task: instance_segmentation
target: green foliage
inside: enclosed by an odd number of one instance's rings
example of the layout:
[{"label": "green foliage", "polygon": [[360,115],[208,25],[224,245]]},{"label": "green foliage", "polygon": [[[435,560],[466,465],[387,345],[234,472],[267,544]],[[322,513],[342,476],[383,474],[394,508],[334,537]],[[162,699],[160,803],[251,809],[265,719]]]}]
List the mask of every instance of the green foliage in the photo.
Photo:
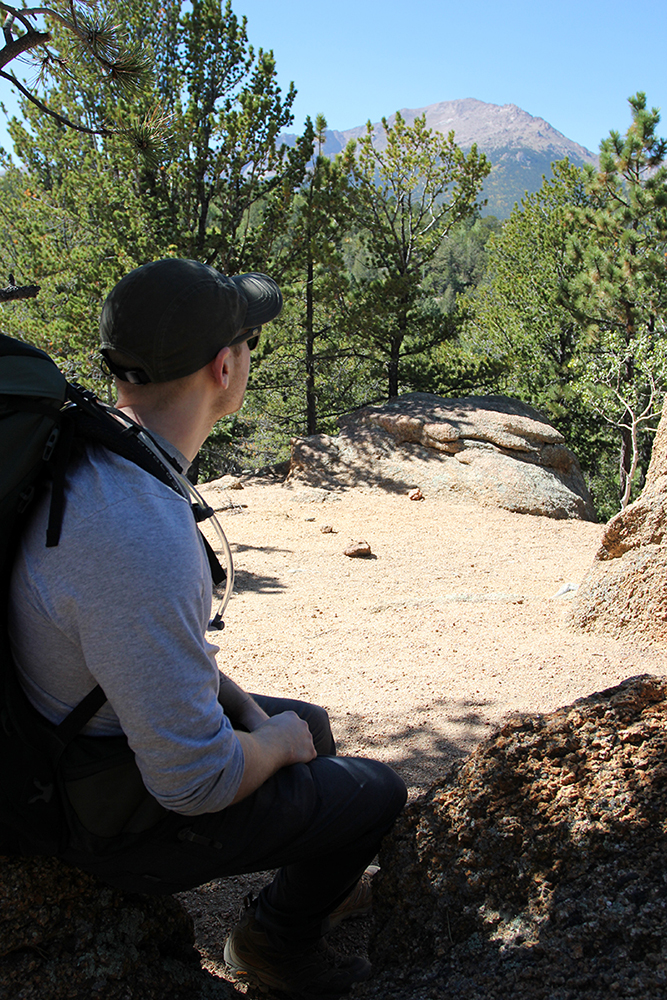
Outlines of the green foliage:
[{"label": "green foliage", "polygon": [[292,86],[284,98],[277,84],[273,53],[260,50],[256,53],[248,43],[245,18],[239,23],[228,2],[224,8],[211,0],[195,0],[181,17],[180,30],[172,42],[178,78],[169,99],[177,122],[175,148],[168,169],[153,178],[154,193],[172,227],[172,240],[178,254],[206,261],[231,274],[259,266],[270,257],[275,239],[284,230],[280,210],[289,205],[294,188],[300,184],[310,149],[309,136],[289,153],[276,140],[292,119],[291,108],[296,92]]},{"label": "green foliage", "polygon": [[435,297],[442,312],[448,316],[455,317],[459,297],[478,286],[486,273],[488,256],[487,245],[491,236],[500,232],[503,223],[494,216],[473,216],[463,220],[453,227],[438,249],[426,273],[422,284],[423,290]]},{"label": "green foliage", "polygon": [[630,99],[633,121],[624,137],[613,131],[601,144],[600,171],[587,173],[587,203],[571,214],[573,233],[570,245],[572,262],[579,272],[566,283],[565,291],[569,308],[591,332],[618,330],[623,338],[631,338],[639,328],[655,325],[656,318],[662,315],[667,301],[665,247],[667,236],[667,167],[664,162],[667,151],[667,140],[657,138],[656,131],[660,118],[657,109],[647,110],[645,95],[641,93]]},{"label": "green foliage", "polygon": [[425,117],[417,118],[410,127],[397,112],[393,126],[383,119],[382,149],[368,122],[366,134],[359,140],[357,157],[350,159],[352,199],[364,257],[364,270],[357,279],[349,326],[385,367],[388,396],[397,395],[401,383],[400,366],[405,355],[420,353],[448,335],[440,309],[434,309],[423,283],[427,270],[450,231],[461,220],[473,214],[482,183],[491,166],[474,145],[467,157],[455,143],[453,131],[447,137],[426,128]]},{"label": "green foliage", "polygon": [[[171,123],[169,149],[154,149],[152,162],[116,142],[68,130],[27,102],[23,108],[25,123],[14,121],[11,130],[22,169],[7,164],[7,180],[0,187],[0,219],[8,238],[0,250],[0,268],[41,285],[39,300],[17,302],[3,314],[8,332],[22,332],[91,379],[101,378],[93,366],[100,306],[109,289],[127,271],[145,261],[171,255],[198,258],[229,272],[266,268],[267,259],[286,227],[285,211],[301,181],[309,152],[308,137],[289,152],[277,143],[277,135],[291,120],[292,89],[284,99],[277,85],[272,53],[255,52],[247,41],[246,24],[235,17],[230,6],[207,0],[184,3],[174,1],[120,0],[114,7],[131,40],[147,52],[154,70],[152,85],[134,99],[99,92],[96,75],[83,67],[77,75],[63,77],[47,94],[53,108],[122,120],[129,115],[158,113]],[[65,48],[70,39],[54,30],[54,36]]]},{"label": "green foliage", "polygon": [[[553,158],[547,152],[541,153],[525,147],[519,151],[514,145],[506,148],[494,148],[492,154],[493,168],[483,187],[483,195],[488,206],[487,210],[504,220],[508,218],[527,193],[538,191],[544,181],[553,179]],[[573,165],[579,165],[573,160]]]},{"label": "green foliage", "polygon": [[586,334],[572,368],[583,402],[620,431],[620,497],[623,508],[631,499],[634,476],[641,463],[640,435],[656,425],[667,385],[667,354],[665,348],[665,321],[667,309],[667,172],[667,141],[655,135],[660,119],[657,109],[647,110],[645,94],[639,93],[630,99],[632,122],[624,137],[614,130],[601,145],[600,172],[587,174],[587,204],[573,209],[570,215],[573,233],[568,246],[571,271],[562,287],[562,299]]},{"label": "green foliage", "polygon": [[481,355],[461,346],[455,339],[438,344],[430,351],[406,358],[403,368],[403,377],[407,390],[430,393],[446,397],[459,397],[469,395],[482,395],[496,392],[507,375],[507,366],[505,360]]},{"label": "green foliage", "polygon": [[554,164],[554,179],[544,182],[540,191],[526,197],[504,225],[487,243],[488,265],[484,280],[462,303],[466,316],[463,341],[481,353],[504,361],[510,373],[507,390],[528,394],[531,401],[539,401],[554,415],[559,405],[557,394],[551,403],[549,389],[563,386],[567,380],[567,371],[578,341],[578,327],[571,314],[560,302],[561,285],[573,268],[567,253],[571,230],[570,214],[572,207],[587,202],[583,172],[566,161]]}]

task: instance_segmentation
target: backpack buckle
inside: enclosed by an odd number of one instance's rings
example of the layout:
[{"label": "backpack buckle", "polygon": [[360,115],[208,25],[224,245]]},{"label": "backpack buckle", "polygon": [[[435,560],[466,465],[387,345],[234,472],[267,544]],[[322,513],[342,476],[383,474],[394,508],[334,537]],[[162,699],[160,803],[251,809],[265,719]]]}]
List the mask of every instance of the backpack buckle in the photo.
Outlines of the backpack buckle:
[{"label": "backpack buckle", "polygon": [[214,513],[213,508],[209,505],[205,505],[198,502],[190,504],[193,512],[196,523],[199,523],[212,517]]},{"label": "backpack buckle", "polygon": [[48,462],[52,456],[60,434],[59,428],[54,426],[46,442],[42,457],[45,462]]}]

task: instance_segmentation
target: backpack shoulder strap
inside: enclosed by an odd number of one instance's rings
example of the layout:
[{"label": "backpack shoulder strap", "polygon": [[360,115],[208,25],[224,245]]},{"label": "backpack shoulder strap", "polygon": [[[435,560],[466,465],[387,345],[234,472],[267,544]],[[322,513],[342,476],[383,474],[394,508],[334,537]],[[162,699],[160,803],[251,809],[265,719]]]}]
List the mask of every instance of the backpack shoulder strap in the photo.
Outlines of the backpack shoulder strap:
[{"label": "backpack shoulder strap", "polygon": [[[182,491],[176,473],[172,469],[170,456],[156,443],[155,448],[163,458],[158,457],[142,440],[141,429],[133,424],[121,424],[97,399],[93,394],[76,384],[68,384],[68,397],[73,404],[74,434],[78,437],[101,445],[136,464],[182,496]],[[215,587],[227,580],[227,571],[221,564],[206,537],[200,530]],[[198,524],[213,514],[213,510],[191,502],[190,507]],[[69,408],[66,408],[63,415],[67,417]]]}]

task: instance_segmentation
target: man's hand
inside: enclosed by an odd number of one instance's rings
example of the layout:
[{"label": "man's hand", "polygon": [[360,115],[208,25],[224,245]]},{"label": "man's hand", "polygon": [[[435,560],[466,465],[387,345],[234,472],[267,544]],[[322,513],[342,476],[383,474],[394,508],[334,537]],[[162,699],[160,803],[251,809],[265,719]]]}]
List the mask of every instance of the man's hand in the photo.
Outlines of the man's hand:
[{"label": "man's hand", "polygon": [[317,756],[310,730],[306,722],[293,711],[285,711],[267,719],[252,733],[261,744],[265,752],[272,750],[282,761],[281,766],[298,763],[307,763]]},{"label": "man's hand", "polygon": [[293,712],[289,711],[268,718],[250,733],[236,732],[243,750],[245,763],[242,780],[232,805],[253,792],[282,767],[299,763],[307,763],[317,756],[310,731],[306,722]]}]

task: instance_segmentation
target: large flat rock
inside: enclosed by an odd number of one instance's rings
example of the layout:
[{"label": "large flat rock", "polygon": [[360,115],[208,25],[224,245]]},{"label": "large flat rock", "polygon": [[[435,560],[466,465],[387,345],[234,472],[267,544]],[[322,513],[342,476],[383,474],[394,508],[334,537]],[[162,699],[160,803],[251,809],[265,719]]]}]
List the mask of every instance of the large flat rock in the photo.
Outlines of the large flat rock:
[{"label": "large flat rock", "polygon": [[293,440],[289,481],[332,488],[377,487],[392,491],[407,491],[416,487],[426,494],[451,492],[514,512],[561,518],[595,519],[594,511],[576,456],[566,447],[562,436],[537,410],[517,400],[501,396],[476,396],[448,399],[422,392],[402,395],[382,405],[365,407],[339,419],[339,436],[316,435]]}]

